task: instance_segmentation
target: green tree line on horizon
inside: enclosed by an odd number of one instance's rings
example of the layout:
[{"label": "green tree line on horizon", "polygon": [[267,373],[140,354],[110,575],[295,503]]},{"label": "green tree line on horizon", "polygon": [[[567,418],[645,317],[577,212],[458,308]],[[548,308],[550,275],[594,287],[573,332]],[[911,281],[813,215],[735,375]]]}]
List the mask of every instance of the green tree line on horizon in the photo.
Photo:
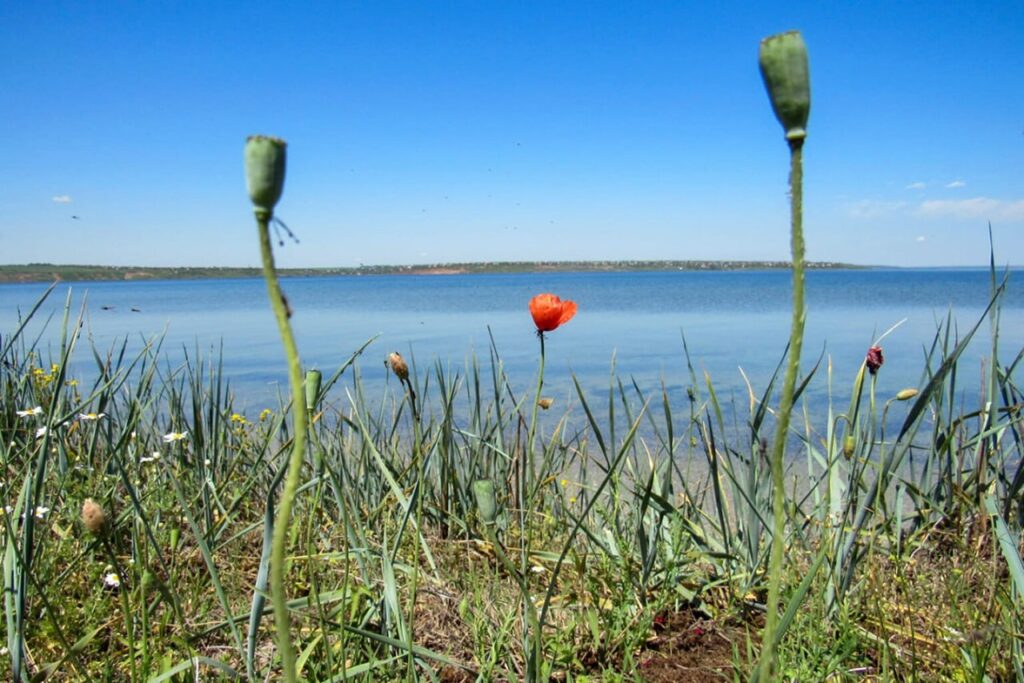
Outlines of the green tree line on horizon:
[{"label": "green tree line on horizon", "polygon": [[[600,260],[596,261],[548,261],[440,263],[405,265],[361,265],[357,267],[317,267],[280,269],[283,277],[307,277],[329,275],[449,274],[523,273],[538,272],[606,272],[734,270],[785,269],[791,264],[787,261],[685,260]],[[60,280],[220,279],[225,278],[259,277],[262,271],[257,267],[211,266],[119,266],[32,263],[24,264],[0,265],[0,282],[45,282]],[[824,261],[807,263],[810,269],[859,269],[871,267],[844,263]]]}]

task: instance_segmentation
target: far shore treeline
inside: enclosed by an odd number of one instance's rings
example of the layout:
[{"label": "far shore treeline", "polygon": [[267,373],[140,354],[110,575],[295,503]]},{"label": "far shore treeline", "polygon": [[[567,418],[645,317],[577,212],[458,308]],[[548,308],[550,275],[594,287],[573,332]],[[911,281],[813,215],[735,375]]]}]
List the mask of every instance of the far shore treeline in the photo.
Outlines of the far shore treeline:
[{"label": "far shore treeline", "polygon": [[[622,260],[618,261],[543,261],[509,262],[444,263],[410,265],[374,265],[354,267],[278,269],[283,277],[306,277],[344,275],[436,275],[558,272],[601,272],[749,270],[786,269],[790,267],[789,261],[643,260]],[[67,281],[99,281],[238,278],[261,277],[261,269],[253,267],[163,267],[79,265],[61,265],[42,263],[23,265],[0,265],[0,283]],[[813,269],[843,269],[868,267],[842,263],[825,261],[807,263],[806,267]]]}]

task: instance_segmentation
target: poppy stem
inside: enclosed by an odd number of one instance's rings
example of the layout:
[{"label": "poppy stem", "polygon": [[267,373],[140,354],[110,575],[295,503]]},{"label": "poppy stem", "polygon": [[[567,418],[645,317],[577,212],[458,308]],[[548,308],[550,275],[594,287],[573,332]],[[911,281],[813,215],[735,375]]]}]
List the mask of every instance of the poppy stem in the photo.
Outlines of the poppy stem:
[{"label": "poppy stem", "polygon": [[307,437],[307,417],[300,359],[289,320],[290,314],[277,276],[269,233],[270,213],[257,211],[257,217],[264,279],[266,280],[270,303],[278,325],[287,361],[292,392],[292,408],[294,424],[293,448],[276,518],[274,522],[270,563],[270,586],[283,678],[287,683],[293,683],[297,680],[296,657],[290,634],[290,622],[284,585],[287,532],[297,488]]},{"label": "poppy stem", "polygon": [[[534,445],[536,434],[539,411],[539,405],[542,395],[545,366],[545,336],[543,332],[538,332],[538,336],[540,343],[540,354],[538,375],[535,395],[532,407],[532,412],[527,441],[526,454],[529,460],[529,479],[528,484],[532,484],[532,480],[535,476],[534,467]],[[522,501],[525,507],[526,499]]]},{"label": "poppy stem", "polygon": [[778,639],[775,632],[778,624],[778,610],[780,598],[785,536],[784,481],[784,460],[802,346],[805,319],[804,282],[804,241],[802,225],[802,154],[803,138],[789,140],[790,152],[790,181],[793,308],[788,361],[780,402],[779,416],[770,464],[772,481],[773,524],[769,566],[769,588],[762,649],[757,678],[763,682],[773,680],[776,666]]},{"label": "poppy stem", "polygon": [[[529,575],[529,534],[525,511],[529,508],[530,490],[535,478],[534,463],[534,450],[545,366],[545,336],[543,331],[537,330],[540,343],[540,355],[537,382],[527,440],[520,464],[520,530],[521,534],[520,569],[524,582]],[[528,591],[523,589],[524,646],[527,656],[526,681],[537,681],[541,655],[541,634],[536,623],[536,614]]]}]

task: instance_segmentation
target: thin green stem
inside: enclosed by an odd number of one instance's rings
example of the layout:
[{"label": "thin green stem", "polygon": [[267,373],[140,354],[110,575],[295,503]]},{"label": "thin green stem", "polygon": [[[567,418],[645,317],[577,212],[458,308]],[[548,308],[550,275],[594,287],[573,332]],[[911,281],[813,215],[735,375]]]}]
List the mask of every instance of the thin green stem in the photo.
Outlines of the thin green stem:
[{"label": "thin green stem", "polygon": [[505,552],[495,533],[494,524],[484,524],[486,538],[491,543],[497,557],[511,577],[515,579],[523,596],[524,604],[524,615],[528,628],[532,635],[527,635],[527,668],[525,674],[525,680],[531,683],[539,679],[540,645],[540,624],[536,607],[529,597],[528,571],[524,573],[517,570]]},{"label": "thin green stem", "polygon": [[[425,464],[423,459],[422,436],[420,420],[416,404],[416,396],[411,379],[407,377],[403,380],[406,385],[413,419],[413,460],[416,470],[415,501],[416,505],[415,518],[415,526],[417,530],[422,529],[422,522],[424,475]],[[413,649],[415,630],[416,600],[420,576],[420,566],[418,562],[413,565],[413,571],[410,596],[411,594],[407,631],[407,665],[406,674],[407,680],[415,680],[415,658]]]},{"label": "thin green stem", "polygon": [[[119,581],[118,591],[123,613],[128,649],[128,656],[130,668],[130,682],[139,680],[136,664],[136,652],[133,623],[134,615],[132,611],[126,583],[127,576],[117,557],[113,547],[105,536],[102,540],[103,547]],[[145,603],[142,603],[142,612],[145,612]]]},{"label": "thin green stem", "polygon": [[773,680],[776,667],[778,639],[775,632],[778,624],[778,605],[780,597],[785,538],[784,459],[801,353],[805,318],[804,291],[804,242],[802,226],[802,138],[789,141],[791,154],[790,167],[791,232],[793,304],[789,354],[780,403],[779,416],[771,459],[773,515],[773,529],[769,568],[769,588],[762,649],[758,670],[758,679],[763,682]]},{"label": "thin green stem", "polygon": [[307,433],[307,417],[300,359],[289,321],[289,312],[277,277],[269,234],[270,213],[257,210],[257,217],[263,270],[271,306],[277,321],[288,365],[289,379],[292,390],[292,407],[294,423],[293,446],[277,516],[274,523],[270,564],[270,581],[272,602],[283,676],[286,683],[295,683],[297,679],[295,651],[291,640],[290,622],[284,585],[285,573],[286,544],[290,519],[304,455]]},{"label": "thin green stem", "polygon": [[543,332],[537,332],[540,343],[540,355],[538,375],[527,439],[520,466],[520,528],[521,534],[520,569],[524,615],[524,645],[527,651],[527,660],[526,681],[537,680],[540,657],[540,649],[541,635],[537,626],[536,611],[529,594],[527,579],[529,570],[529,535],[526,511],[530,505],[529,500],[530,487],[534,482],[534,444],[536,435],[545,366],[545,338]]},{"label": "thin green stem", "polygon": [[[534,474],[534,464],[533,459],[535,438],[537,427],[539,406],[542,395],[544,371],[545,369],[545,338],[543,332],[538,332],[538,337],[540,341],[540,356],[537,382],[527,440],[525,455],[529,456],[528,457],[529,472],[531,480]],[[527,501],[523,500],[521,504],[525,507]],[[533,483],[527,480],[526,484]]]}]

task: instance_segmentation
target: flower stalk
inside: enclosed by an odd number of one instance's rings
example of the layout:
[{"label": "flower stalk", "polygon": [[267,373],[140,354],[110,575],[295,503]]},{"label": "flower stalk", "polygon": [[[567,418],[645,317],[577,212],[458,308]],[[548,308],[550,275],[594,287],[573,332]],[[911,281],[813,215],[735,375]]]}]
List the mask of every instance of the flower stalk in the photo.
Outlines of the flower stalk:
[{"label": "flower stalk", "polygon": [[292,396],[292,408],[294,424],[293,447],[289,460],[287,473],[273,530],[270,564],[270,587],[283,680],[289,683],[295,683],[297,679],[295,651],[291,640],[290,623],[284,584],[285,575],[286,541],[307,440],[307,406],[300,358],[289,320],[291,312],[281,289],[275,265],[269,230],[274,208],[283,190],[285,170],[285,142],[279,139],[253,135],[248,139],[245,152],[247,183],[257,223],[263,272],[273,313],[277,322],[285,353]]},{"label": "flower stalk", "polygon": [[529,552],[530,542],[526,511],[531,504],[531,487],[535,485],[536,478],[534,452],[539,411],[543,398],[543,383],[545,367],[545,334],[551,332],[572,319],[577,311],[577,304],[549,293],[543,293],[533,297],[529,303],[529,309],[535,325],[540,346],[539,367],[526,444],[520,456],[518,490],[520,531],[521,535],[519,572],[523,596],[524,648],[527,653],[527,666],[524,679],[530,682],[539,680],[542,653],[541,642],[541,627],[534,604],[529,594]]},{"label": "flower stalk", "polygon": [[792,281],[792,316],[788,359],[780,401],[779,416],[770,462],[772,485],[773,528],[769,564],[769,585],[766,616],[760,659],[755,676],[761,682],[773,680],[776,672],[777,649],[781,634],[777,634],[785,538],[784,481],[784,459],[791,418],[803,339],[805,318],[804,263],[802,153],[810,104],[810,91],[806,48],[800,32],[793,31],[765,38],[760,47],[760,69],[776,116],[783,128],[790,152],[790,169],[789,178],[791,221]]}]

